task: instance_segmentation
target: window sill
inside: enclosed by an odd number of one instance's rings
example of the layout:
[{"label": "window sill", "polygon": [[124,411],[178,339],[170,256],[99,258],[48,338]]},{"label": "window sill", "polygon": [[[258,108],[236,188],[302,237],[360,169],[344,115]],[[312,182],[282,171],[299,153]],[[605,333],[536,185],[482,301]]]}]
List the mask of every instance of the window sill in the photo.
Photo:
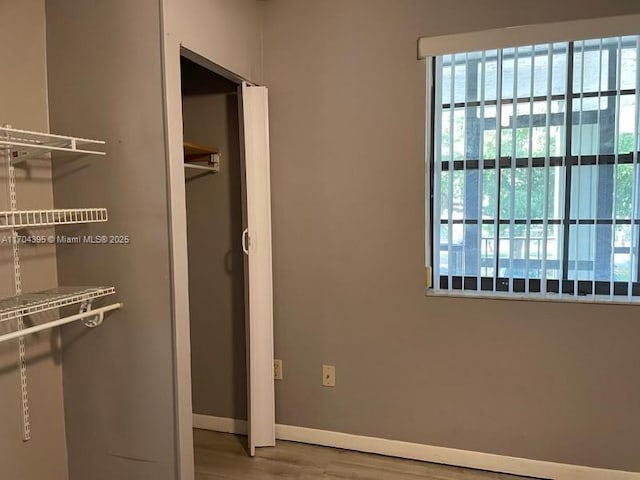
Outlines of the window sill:
[{"label": "window sill", "polygon": [[538,293],[531,293],[527,294],[519,293],[479,291],[450,290],[440,290],[426,289],[426,297],[434,297],[469,298],[495,300],[520,301],[547,302],[566,303],[632,305],[640,305],[640,298],[635,297],[598,295],[575,296],[567,294],[562,295],[553,293],[542,294]]}]

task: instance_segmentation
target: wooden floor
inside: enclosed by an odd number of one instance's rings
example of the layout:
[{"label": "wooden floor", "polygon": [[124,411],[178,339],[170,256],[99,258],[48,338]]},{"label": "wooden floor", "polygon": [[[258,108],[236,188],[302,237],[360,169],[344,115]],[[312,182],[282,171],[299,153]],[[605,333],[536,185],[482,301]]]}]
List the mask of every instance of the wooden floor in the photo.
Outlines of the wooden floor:
[{"label": "wooden floor", "polygon": [[233,435],[194,429],[196,468],[196,480],[266,480],[275,479],[308,480],[342,480],[346,479],[369,480],[513,480],[526,478],[495,473],[393,458],[335,449],[282,441],[278,441],[276,448],[260,448],[255,458],[249,458],[246,449],[246,438]]}]

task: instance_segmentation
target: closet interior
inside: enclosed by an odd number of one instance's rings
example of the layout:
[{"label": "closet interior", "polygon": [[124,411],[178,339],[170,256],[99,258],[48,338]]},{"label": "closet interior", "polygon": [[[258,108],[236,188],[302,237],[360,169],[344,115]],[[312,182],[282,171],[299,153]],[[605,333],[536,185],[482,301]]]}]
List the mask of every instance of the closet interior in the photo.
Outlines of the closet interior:
[{"label": "closet interior", "polygon": [[245,320],[245,257],[242,246],[243,226],[243,183],[238,92],[237,84],[182,56],[181,72],[188,258],[193,413],[197,416],[230,418],[243,420],[247,419],[247,382]]}]

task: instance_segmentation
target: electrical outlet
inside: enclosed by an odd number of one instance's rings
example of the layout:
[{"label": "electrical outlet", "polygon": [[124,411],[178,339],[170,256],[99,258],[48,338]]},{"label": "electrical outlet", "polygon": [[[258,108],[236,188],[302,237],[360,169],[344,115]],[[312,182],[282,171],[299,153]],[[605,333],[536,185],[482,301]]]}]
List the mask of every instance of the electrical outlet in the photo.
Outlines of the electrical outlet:
[{"label": "electrical outlet", "polygon": [[322,384],[324,386],[331,387],[335,387],[335,366],[329,365],[322,365],[322,375],[323,373]]},{"label": "electrical outlet", "polygon": [[274,359],[274,379],[277,380],[283,380],[283,365],[282,360],[278,359]]}]

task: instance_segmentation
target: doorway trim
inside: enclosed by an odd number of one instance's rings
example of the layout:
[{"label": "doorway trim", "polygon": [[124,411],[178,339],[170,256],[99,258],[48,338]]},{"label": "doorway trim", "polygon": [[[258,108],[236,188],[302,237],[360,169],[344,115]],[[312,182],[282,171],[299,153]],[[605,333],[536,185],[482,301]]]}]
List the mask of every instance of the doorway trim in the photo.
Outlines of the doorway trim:
[{"label": "doorway trim", "polygon": [[173,345],[172,358],[173,362],[175,402],[176,478],[180,480],[195,480],[194,459],[192,389],[191,372],[191,347],[189,313],[189,294],[186,219],[186,195],[183,159],[183,125],[180,58],[184,57],[215,73],[236,83],[254,85],[241,76],[217,64],[204,56],[176,41],[171,41],[163,35],[162,42],[163,101],[164,113],[167,184],[169,227],[168,237],[169,241]]},{"label": "doorway trim", "polygon": [[191,359],[191,348],[189,314],[188,269],[186,225],[186,194],[184,168],[181,161],[183,145],[180,59],[181,45],[175,42],[167,41],[161,34],[162,44],[163,99],[165,131],[164,136],[166,155],[167,197],[168,201],[170,270],[173,341],[172,361],[173,365],[175,434],[176,448],[175,454],[176,476],[177,480],[195,480],[192,410]]},{"label": "doorway trim", "polygon": [[180,48],[180,56],[185,58],[216,74],[221,76],[235,83],[239,86],[244,82],[248,83],[249,85],[253,85],[250,81],[235,73],[211,61],[205,57],[181,45]]}]

